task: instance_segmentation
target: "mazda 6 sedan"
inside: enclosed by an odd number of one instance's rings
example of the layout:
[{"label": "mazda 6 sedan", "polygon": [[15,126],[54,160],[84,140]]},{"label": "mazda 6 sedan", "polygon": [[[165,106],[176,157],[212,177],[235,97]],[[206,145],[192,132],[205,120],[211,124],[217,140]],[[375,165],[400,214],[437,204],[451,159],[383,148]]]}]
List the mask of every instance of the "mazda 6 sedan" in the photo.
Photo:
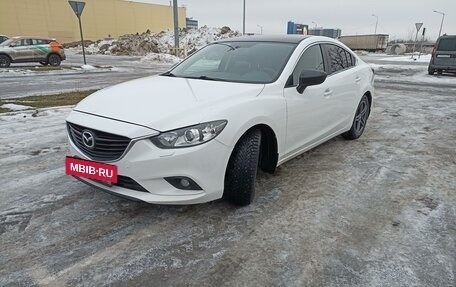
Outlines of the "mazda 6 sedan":
[{"label": "mazda 6 sedan", "polygon": [[165,204],[188,204],[208,202],[222,197],[236,205],[249,205],[254,198],[257,169],[272,173],[280,165],[306,151],[338,135],[350,140],[359,138],[365,129],[372,106],[374,74],[370,67],[342,43],[326,37],[289,35],[285,36],[254,36],[226,39],[209,44],[163,74],[130,81],[98,91],[79,103],[66,119],[71,153],[66,159],[66,172],[91,186],[117,195],[150,203]]}]

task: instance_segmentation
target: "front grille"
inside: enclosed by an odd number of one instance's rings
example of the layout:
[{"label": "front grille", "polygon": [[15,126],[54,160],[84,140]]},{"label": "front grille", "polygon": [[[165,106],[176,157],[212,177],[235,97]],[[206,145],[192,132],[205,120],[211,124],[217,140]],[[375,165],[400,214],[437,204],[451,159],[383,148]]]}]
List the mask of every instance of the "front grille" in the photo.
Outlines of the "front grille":
[{"label": "front grille", "polygon": [[[126,137],[108,133],[92,129],[87,128],[71,123],[67,123],[68,132],[72,141],[78,148],[82,152],[91,159],[101,161],[113,161],[118,159],[122,156],[129,144],[131,140]],[[95,144],[93,148],[90,148],[83,144],[82,133],[86,130],[90,132],[94,135]]]},{"label": "front grille", "polygon": [[114,185],[128,189],[130,189],[143,192],[148,192],[147,190],[134,180],[131,178],[124,176],[118,175],[117,181]]}]

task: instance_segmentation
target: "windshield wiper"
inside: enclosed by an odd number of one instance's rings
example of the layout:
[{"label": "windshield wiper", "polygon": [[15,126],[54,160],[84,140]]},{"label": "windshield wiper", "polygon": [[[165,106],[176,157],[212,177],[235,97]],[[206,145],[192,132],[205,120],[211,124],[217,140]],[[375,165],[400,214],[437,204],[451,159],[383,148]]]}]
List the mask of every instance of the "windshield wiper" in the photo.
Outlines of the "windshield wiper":
[{"label": "windshield wiper", "polygon": [[167,72],[166,72],[160,75],[165,76],[171,77],[175,77],[177,76],[173,74],[173,73],[169,71]]},{"label": "windshield wiper", "polygon": [[212,81],[227,81],[227,80],[219,78],[210,77],[205,75],[201,75],[203,76],[195,77],[195,79],[209,80]]}]

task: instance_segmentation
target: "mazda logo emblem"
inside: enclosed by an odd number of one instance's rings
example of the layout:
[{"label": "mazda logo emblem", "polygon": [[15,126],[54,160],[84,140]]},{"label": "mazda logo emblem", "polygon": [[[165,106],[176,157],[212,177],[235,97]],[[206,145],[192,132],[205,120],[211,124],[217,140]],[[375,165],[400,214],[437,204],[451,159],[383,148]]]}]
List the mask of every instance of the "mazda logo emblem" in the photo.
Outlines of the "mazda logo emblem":
[{"label": "mazda logo emblem", "polygon": [[92,149],[95,147],[95,137],[93,133],[87,130],[84,130],[82,133],[82,141],[85,147]]}]

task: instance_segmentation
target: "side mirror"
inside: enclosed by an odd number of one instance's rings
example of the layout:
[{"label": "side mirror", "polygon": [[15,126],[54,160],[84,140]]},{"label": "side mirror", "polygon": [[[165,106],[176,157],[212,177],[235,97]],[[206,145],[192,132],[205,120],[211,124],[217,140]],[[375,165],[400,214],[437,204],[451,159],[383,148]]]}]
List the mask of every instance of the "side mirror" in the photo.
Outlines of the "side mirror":
[{"label": "side mirror", "polygon": [[318,85],[324,82],[327,76],[328,75],[324,72],[316,70],[303,70],[300,75],[299,81],[299,85],[297,87],[297,91],[302,94],[304,92],[305,88],[309,86]]}]

